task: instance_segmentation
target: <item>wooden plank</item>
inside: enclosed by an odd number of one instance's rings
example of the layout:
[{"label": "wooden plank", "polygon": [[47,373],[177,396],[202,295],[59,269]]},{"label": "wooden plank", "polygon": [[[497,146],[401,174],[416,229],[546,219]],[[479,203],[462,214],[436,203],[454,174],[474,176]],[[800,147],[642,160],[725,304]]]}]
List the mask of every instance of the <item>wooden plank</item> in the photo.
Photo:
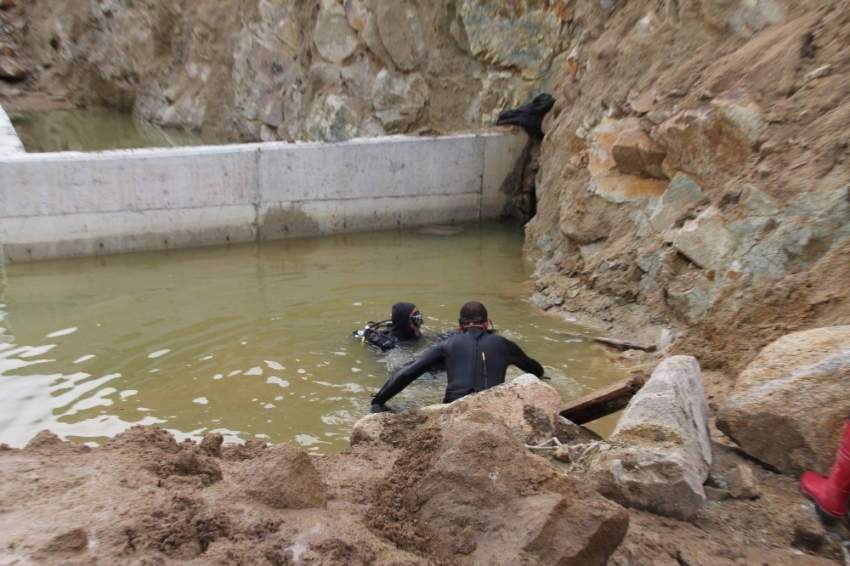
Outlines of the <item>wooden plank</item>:
[{"label": "wooden plank", "polygon": [[597,342],[617,349],[621,351],[632,349],[640,350],[648,352],[653,352],[657,350],[656,344],[649,344],[605,337],[595,337],[577,333],[573,333],[561,331],[555,331],[558,333],[564,335]]},{"label": "wooden plank", "polygon": [[645,383],[645,377],[638,375],[634,375],[629,378],[610,385],[572,402],[562,409],[559,414],[574,423],[581,425],[621,410],[625,407],[634,395]]},{"label": "wooden plank", "polygon": [[647,344],[602,337],[592,337],[591,339],[598,342],[618,349],[622,351],[633,349],[649,352],[654,352],[657,347],[653,344]]}]

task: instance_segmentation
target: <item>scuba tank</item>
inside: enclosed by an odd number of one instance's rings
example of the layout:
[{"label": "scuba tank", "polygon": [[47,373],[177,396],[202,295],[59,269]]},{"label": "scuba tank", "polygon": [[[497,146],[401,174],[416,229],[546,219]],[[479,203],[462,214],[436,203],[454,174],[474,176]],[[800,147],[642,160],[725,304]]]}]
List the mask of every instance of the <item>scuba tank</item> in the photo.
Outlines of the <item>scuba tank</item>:
[{"label": "scuba tank", "polygon": [[[361,343],[368,344],[378,347],[382,351],[386,351],[395,347],[399,340],[389,334],[389,325],[390,319],[378,322],[369,321],[363,330],[357,330],[352,333],[356,338],[360,338]],[[382,326],[385,327],[385,330],[380,330]]]}]

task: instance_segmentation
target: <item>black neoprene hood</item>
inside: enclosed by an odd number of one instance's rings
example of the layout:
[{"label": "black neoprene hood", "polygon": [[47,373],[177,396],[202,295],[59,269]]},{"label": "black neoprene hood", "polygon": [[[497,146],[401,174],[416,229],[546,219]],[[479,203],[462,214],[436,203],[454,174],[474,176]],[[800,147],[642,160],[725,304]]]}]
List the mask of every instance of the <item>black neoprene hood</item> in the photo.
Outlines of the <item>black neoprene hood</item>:
[{"label": "black neoprene hood", "polygon": [[410,316],[416,307],[414,304],[405,302],[396,302],[392,308],[392,323],[393,333],[400,337],[407,338],[415,338],[417,335],[415,329],[411,324],[410,320]]}]

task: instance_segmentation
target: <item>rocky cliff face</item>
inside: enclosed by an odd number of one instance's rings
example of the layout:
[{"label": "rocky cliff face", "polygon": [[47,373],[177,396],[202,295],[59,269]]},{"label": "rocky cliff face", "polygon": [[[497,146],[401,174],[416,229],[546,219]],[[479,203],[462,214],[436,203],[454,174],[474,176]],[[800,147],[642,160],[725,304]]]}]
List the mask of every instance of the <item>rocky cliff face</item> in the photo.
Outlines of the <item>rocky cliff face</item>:
[{"label": "rocky cliff face", "polygon": [[492,124],[501,110],[524,102],[540,91],[549,89],[583,18],[594,18],[607,11],[595,3],[534,1],[521,3],[474,0],[326,0],[307,2],[296,0],[253,0],[231,3],[204,0],[64,1],[54,2],[24,2],[19,8],[28,19],[20,48],[25,55],[20,64],[49,89],[59,82],[76,103],[132,111],[137,117],[168,126],[214,132],[241,141],[302,139],[333,141],[429,128],[444,131],[471,129]]},{"label": "rocky cliff face", "polygon": [[620,2],[608,18],[584,29],[573,48],[573,57],[559,71],[553,92],[559,101],[548,120],[537,182],[538,214],[528,226],[526,252],[537,259],[537,303],[547,309],[588,312],[603,321],[626,320],[641,338],[664,345],[675,338],[672,351],[698,355],[703,366],[741,370],[763,345],[790,331],[847,322],[850,308],[842,282],[849,276],[850,199],[848,149],[848,92],[850,9],[841,2]]}]

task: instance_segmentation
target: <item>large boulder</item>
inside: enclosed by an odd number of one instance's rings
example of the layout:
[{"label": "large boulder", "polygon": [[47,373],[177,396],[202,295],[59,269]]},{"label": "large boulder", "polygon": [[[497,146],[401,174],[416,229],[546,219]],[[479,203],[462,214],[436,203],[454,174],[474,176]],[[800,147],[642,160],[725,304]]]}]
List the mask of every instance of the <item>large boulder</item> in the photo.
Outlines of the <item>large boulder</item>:
[{"label": "large boulder", "polygon": [[583,565],[605,564],[626,533],[629,520],[627,510],[597,494],[580,480],[557,473],[547,461],[530,453],[505,425],[492,415],[483,411],[472,411],[456,418],[420,430],[412,438],[377,491],[373,505],[367,513],[367,524],[378,535],[406,550],[426,553],[439,558],[439,562],[460,565],[486,564],[491,565],[538,564]]},{"label": "large boulder", "polygon": [[534,444],[553,438],[562,401],[556,390],[530,374],[525,374],[510,382],[479,393],[466,396],[449,404],[434,405],[397,414],[385,413],[366,416],[355,424],[350,434],[350,444],[379,441],[402,447],[417,430],[439,422],[447,422],[465,413],[481,410],[496,416],[521,442]]},{"label": "large boulder", "polygon": [[600,493],[624,505],[684,520],[696,513],[706,500],[703,485],[713,461],[708,430],[708,408],[699,366],[695,358],[688,356],[673,356],[660,363],[644,387],[634,396],[607,442],[601,444],[589,463],[587,475]]},{"label": "large boulder", "polygon": [[798,475],[809,468],[827,474],[834,459],[850,408],[850,325],[809,330],[786,335],[765,348],[740,375],[732,391],[719,409],[717,427],[735,441],[748,454],[789,474]]}]

